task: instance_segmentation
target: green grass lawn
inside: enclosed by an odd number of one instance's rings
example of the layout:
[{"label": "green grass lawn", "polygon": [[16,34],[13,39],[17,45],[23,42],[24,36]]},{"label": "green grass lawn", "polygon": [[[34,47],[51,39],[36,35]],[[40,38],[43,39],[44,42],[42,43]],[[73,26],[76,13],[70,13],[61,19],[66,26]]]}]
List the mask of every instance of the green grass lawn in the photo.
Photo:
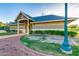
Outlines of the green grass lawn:
[{"label": "green grass lawn", "polygon": [[24,37],[21,37],[20,41],[21,39],[21,41],[25,46],[37,51],[43,53],[51,55],[60,56],[67,56],[65,55],[70,56],[79,56],[79,46],[72,46],[73,53],[68,55],[69,54],[64,54],[60,49],[60,44],[52,43],[42,42],[39,40],[30,40],[26,37],[22,36]]},{"label": "green grass lawn", "polygon": [[17,33],[11,32],[2,32],[4,33],[0,33],[0,36],[9,35],[15,34]]}]

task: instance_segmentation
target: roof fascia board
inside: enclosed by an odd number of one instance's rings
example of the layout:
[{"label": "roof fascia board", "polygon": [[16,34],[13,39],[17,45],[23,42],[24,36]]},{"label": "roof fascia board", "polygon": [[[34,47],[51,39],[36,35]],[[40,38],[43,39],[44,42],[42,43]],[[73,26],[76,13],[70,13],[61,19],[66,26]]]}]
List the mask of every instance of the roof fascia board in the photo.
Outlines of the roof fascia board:
[{"label": "roof fascia board", "polygon": [[[44,21],[40,21],[34,22],[32,23],[36,23],[47,22],[51,22],[60,21],[64,21],[64,19],[60,19],[62,20],[56,20]],[[70,20],[69,18],[68,20]],[[72,18],[72,20],[73,20],[73,19]]]}]

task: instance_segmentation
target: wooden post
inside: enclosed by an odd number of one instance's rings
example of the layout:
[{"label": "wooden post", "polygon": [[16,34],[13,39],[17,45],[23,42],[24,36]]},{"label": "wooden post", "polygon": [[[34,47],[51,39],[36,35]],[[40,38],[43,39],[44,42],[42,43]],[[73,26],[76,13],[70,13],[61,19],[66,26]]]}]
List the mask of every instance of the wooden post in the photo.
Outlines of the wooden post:
[{"label": "wooden post", "polygon": [[27,33],[29,36],[29,18],[27,21]]},{"label": "wooden post", "polygon": [[17,34],[19,34],[19,21],[17,19]]},{"label": "wooden post", "polygon": [[26,20],[24,23],[24,32],[26,35],[27,29]]}]

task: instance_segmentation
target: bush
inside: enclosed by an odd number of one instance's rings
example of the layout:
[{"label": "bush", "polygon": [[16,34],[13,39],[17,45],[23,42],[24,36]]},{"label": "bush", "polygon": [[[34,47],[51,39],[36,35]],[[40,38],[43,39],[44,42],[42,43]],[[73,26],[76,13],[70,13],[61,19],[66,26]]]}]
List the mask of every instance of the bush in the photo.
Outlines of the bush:
[{"label": "bush", "polygon": [[73,37],[77,35],[77,32],[73,32],[72,31],[68,32],[68,35],[71,37]]},{"label": "bush", "polygon": [[16,33],[18,31],[14,30],[6,30],[6,32],[11,32]]},{"label": "bush", "polygon": [[1,28],[0,26],[0,30],[5,30],[7,32],[16,33],[16,30],[9,30],[11,29],[7,26],[2,26]]},{"label": "bush", "polygon": [[[31,31],[30,34],[45,34],[56,35],[60,35],[64,36],[64,31],[62,30],[37,30],[35,31]],[[76,32],[68,31],[68,35],[71,37],[73,37],[78,34]]]}]

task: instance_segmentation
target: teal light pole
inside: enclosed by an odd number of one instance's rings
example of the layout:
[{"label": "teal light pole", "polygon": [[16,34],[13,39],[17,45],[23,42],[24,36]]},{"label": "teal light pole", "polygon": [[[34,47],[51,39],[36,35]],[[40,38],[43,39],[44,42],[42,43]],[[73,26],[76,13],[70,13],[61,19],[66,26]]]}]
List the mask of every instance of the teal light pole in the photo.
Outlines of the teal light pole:
[{"label": "teal light pole", "polygon": [[68,32],[67,25],[67,21],[68,15],[67,14],[68,12],[67,7],[68,9],[68,5],[69,4],[65,3],[65,17],[64,30],[64,40],[63,45],[62,43],[60,50],[61,48],[61,51],[67,54],[71,54],[72,53],[72,49],[70,43],[69,45],[68,36]]}]

